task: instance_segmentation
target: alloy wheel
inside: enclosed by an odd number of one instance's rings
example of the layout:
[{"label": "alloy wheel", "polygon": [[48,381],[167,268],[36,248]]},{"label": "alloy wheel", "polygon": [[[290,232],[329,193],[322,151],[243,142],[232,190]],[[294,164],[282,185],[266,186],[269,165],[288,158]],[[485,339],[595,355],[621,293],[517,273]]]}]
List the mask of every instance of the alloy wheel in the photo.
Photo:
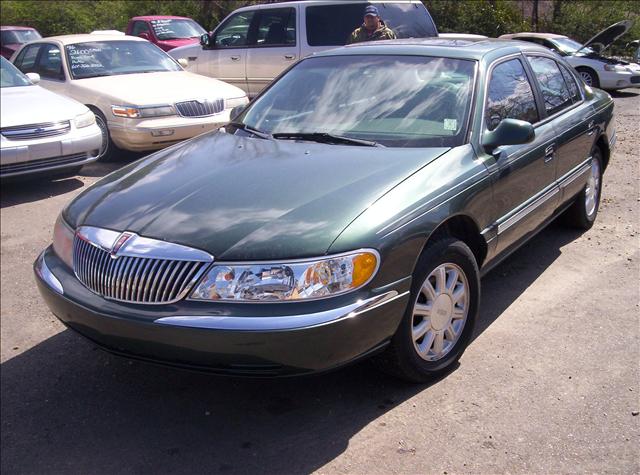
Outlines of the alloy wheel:
[{"label": "alloy wheel", "polygon": [[588,86],[593,86],[593,80],[592,75],[588,72],[584,71],[580,71],[579,74],[580,76],[583,80]]},{"label": "alloy wheel", "polygon": [[466,275],[460,267],[452,263],[443,263],[434,269],[425,280],[421,287],[413,308],[412,327],[412,337],[415,350],[422,359],[429,361],[436,361],[446,356],[453,348],[463,332],[468,315],[470,290]]},{"label": "alloy wheel", "polygon": [[600,165],[599,160],[594,158],[592,161],[591,166],[590,173],[585,190],[585,209],[588,216],[592,217],[596,210],[600,189]]}]

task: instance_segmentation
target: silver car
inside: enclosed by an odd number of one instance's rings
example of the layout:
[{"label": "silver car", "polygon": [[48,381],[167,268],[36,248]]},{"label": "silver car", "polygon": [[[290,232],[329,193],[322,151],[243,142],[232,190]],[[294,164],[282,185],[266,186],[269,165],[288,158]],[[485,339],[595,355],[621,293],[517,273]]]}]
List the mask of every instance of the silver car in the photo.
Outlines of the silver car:
[{"label": "silver car", "polygon": [[84,165],[97,159],[104,137],[96,123],[94,114],[85,106],[71,99],[46,90],[35,84],[39,81],[39,74],[30,74],[26,76],[18,70],[2,56],[0,65],[0,177],[4,178],[40,172],[55,174],[74,175]]}]

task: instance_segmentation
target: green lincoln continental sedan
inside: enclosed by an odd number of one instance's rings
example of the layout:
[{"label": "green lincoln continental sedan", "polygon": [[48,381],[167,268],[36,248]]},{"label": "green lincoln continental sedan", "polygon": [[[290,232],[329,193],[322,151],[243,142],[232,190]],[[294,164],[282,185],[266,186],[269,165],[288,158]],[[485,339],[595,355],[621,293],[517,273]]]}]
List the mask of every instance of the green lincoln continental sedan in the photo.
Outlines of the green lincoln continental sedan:
[{"label": "green lincoln continental sedan", "polygon": [[315,55],[296,63],[220,131],[207,133],[134,162],[100,180],[67,205],[56,222],[52,245],[39,256],[34,266],[39,288],[50,309],[64,324],[111,352],[139,359],[226,374],[257,375],[293,375],[328,370],[373,354],[382,368],[410,381],[422,381],[451,369],[469,343],[479,310],[480,277],[560,214],[571,225],[589,229],[597,216],[603,174],[615,142],[612,99],[607,93],[586,86],[560,57],[535,44],[498,40],[469,41],[433,39],[388,41],[350,46]]}]

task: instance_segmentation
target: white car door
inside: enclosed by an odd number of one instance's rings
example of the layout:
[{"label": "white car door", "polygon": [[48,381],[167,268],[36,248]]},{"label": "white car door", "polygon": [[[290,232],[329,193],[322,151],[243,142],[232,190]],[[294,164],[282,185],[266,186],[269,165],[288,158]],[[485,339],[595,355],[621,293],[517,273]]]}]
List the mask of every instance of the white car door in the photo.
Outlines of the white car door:
[{"label": "white car door", "polygon": [[256,13],[257,17],[250,32],[250,43],[247,52],[247,81],[250,96],[255,96],[259,93],[268,85],[283,71],[297,60],[300,54],[300,42],[298,37],[297,16],[297,6],[270,8],[261,9]]}]

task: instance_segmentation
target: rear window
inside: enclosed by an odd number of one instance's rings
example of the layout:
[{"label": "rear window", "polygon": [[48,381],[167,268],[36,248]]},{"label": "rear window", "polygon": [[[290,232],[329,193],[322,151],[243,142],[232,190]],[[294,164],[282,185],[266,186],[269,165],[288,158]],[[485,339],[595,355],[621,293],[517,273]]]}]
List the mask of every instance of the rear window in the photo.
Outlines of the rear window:
[{"label": "rear window", "polygon": [[[307,41],[310,46],[338,46],[345,45],[351,33],[363,23],[364,10],[369,3],[368,2],[353,4],[308,6],[306,10],[306,19]],[[398,38],[416,38],[437,36],[437,30],[426,8],[421,4],[405,4],[386,2],[375,4],[379,11],[381,19],[385,22],[386,26],[392,29]]]}]

